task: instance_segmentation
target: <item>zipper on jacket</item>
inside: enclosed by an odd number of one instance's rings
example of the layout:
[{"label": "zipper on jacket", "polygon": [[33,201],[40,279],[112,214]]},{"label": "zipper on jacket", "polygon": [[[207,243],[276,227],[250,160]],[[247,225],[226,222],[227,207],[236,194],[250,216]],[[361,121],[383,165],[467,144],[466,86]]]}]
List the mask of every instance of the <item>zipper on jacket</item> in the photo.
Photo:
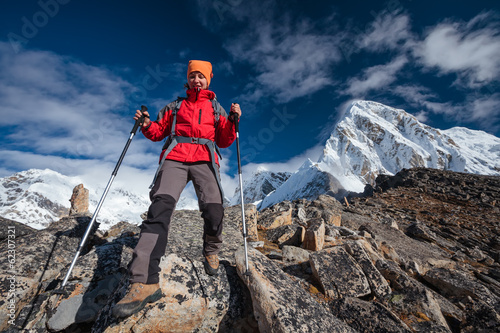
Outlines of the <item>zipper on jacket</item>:
[{"label": "zipper on jacket", "polygon": [[202,110],[200,107],[199,114],[199,124],[201,124]]},{"label": "zipper on jacket", "polygon": [[199,96],[199,92],[202,90],[200,88],[196,88],[196,96],[195,100],[197,101]]}]

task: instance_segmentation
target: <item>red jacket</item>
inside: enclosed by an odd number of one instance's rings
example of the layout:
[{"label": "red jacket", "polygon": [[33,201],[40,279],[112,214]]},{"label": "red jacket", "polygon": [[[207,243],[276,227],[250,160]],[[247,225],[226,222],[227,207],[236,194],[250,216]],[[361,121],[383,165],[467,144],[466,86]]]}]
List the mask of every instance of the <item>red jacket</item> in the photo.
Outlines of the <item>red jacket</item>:
[{"label": "red jacket", "polygon": [[[181,105],[177,113],[177,122],[175,128],[175,132],[176,136],[203,138],[215,141],[218,147],[223,148],[229,147],[234,141],[236,137],[235,131],[233,123],[225,117],[221,115],[216,129],[215,126],[215,116],[211,100],[216,97],[214,92],[207,90],[203,90],[189,89],[187,92],[187,99],[183,100]],[[190,163],[201,161],[211,161],[211,156],[210,151],[207,146],[198,144],[184,143],[178,143],[172,151],[168,154],[167,159]],[[160,141],[170,135],[173,118],[171,109],[167,109],[162,119],[151,122],[147,128],[142,128],[143,135],[153,141]],[[219,164],[218,157],[215,153],[216,163]],[[160,156],[160,161],[165,151],[165,149]]]}]

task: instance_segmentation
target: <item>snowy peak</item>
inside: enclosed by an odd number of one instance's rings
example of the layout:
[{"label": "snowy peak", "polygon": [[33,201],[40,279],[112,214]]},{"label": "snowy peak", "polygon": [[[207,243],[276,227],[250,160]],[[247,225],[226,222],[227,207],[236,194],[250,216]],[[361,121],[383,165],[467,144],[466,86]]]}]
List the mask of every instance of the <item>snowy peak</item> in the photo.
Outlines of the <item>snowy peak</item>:
[{"label": "snowy peak", "polygon": [[304,199],[312,200],[316,198],[321,194],[327,193],[334,196],[341,192],[343,193],[343,189],[339,182],[330,174],[321,170],[317,163],[313,162],[308,158],[299,169],[293,174],[278,188],[263,199],[259,207],[261,209],[268,207],[276,203],[287,200]]},{"label": "snowy peak", "polygon": [[[68,214],[70,206],[70,200],[74,186],[84,183],[79,177],[67,177],[49,169],[41,170],[31,169],[0,179],[0,216],[20,222],[37,229],[46,228],[51,222],[56,221]],[[120,188],[112,188],[109,192],[97,219],[103,230],[118,222],[123,220],[135,223],[141,223],[140,214],[147,210],[149,199],[144,196],[140,196]],[[94,211],[102,195],[104,188],[89,188],[89,208]]]},{"label": "snowy peak", "polygon": [[39,229],[47,227],[50,222],[57,220],[62,216],[68,213],[70,205],[69,200],[71,197],[73,187],[81,183],[80,179],[67,177],[48,169],[42,170],[31,169],[0,179],[0,214],[2,217],[18,221],[29,225],[34,228]]},{"label": "snowy peak", "polygon": [[[402,110],[389,107],[379,103],[367,101],[359,101],[353,103],[336,125],[330,137],[326,143],[324,153],[319,162],[322,168],[341,178],[358,178],[360,182],[356,188],[357,192],[362,190],[361,184],[372,183],[379,174],[394,174],[403,168],[428,167],[448,170],[463,169],[465,162],[456,143],[449,137],[438,130],[421,123],[413,116]],[[343,174],[339,174],[339,169],[343,170]],[[340,182],[345,183],[347,179]]]},{"label": "snowy peak", "polygon": [[472,130],[462,127],[456,127],[443,131],[443,133],[453,139],[453,140],[460,148],[460,150],[465,161],[464,171],[470,173],[493,175],[500,173],[500,139],[483,131]]},{"label": "snowy peak", "polygon": [[[270,193],[280,186],[290,177],[291,173],[287,172],[273,172],[261,167],[249,176],[247,180],[243,181],[243,195],[245,203],[255,203],[260,201]],[[236,205],[241,203],[240,187],[238,185],[231,200],[230,205]]]},{"label": "snowy peak", "polygon": [[[48,169],[42,170],[33,169],[17,173],[8,177],[0,178],[0,216],[20,222],[36,229],[46,228],[50,223],[58,220],[69,213],[70,201],[75,185],[83,184],[89,191],[89,212],[93,213],[104,192],[106,184],[96,185],[87,183],[79,177],[68,177]],[[150,200],[147,192],[141,193],[119,186],[115,183],[111,187],[107,195],[97,218],[100,225],[100,229],[104,230],[121,221],[138,224],[142,222],[141,215],[149,208]],[[182,196],[177,204],[176,209],[197,209],[198,202]]]},{"label": "snowy peak", "polygon": [[[329,192],[339,199],[347,191],[360,193],[364,191],[367,183],[373,185],[378,174],[393,175],[405,168],[423,167],[488,175],[500,175],[500,139],[484,132],[458,128],[441,131],[424,124],[407,112],[378,103],[369,101],[356,101],[351,104],[335,125],[329,138],[317,163],[308,161],[279,188],[263,200],[261,208],[286,200],[306,198],[306,191],[311,196]],[[331,186],[318,185],[325,180],[325,174],[329,175],[328,181]],[[311,189],[311,184],[318,184],[315,191]]]}]

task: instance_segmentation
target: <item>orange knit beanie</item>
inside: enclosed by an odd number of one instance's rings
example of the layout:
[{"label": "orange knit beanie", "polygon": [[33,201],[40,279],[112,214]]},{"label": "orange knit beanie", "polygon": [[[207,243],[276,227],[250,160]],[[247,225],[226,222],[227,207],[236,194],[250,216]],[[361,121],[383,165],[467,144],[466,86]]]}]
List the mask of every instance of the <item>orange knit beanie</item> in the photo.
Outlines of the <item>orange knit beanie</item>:
[{"label": "orange knit beanie", "polygon": [[189,76],[192,71],[193,72],[198,71],[204,75],[207,80],[207,86],[211,85],[210,84],[211,79],[213,76],[212,69],[212,65],[210,62],[198,60],[190,60],[188,66],[187,76],[189,80]]}]

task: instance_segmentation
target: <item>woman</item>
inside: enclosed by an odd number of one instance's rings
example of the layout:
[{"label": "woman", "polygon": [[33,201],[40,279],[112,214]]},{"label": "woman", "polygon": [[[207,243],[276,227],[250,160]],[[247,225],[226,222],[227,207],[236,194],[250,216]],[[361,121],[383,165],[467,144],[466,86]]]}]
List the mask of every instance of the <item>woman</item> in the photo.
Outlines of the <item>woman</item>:
[{"label": "woman", "polygon": [[222,244],[223,194],[219,179],[218,158],[214,144],[222,148],[229,147],[236,139],[233,121],[241,116],[240,105],[232,103],[230,120],[222,109],[220,116],[214,93],[208,89],[213,76],[211,62],[193,60],[189,62],[187,74],[187,97],[169,104],[160,111],[157,121],[150,121],[148,112],[137,111],[134,120],[145,117],[141,130],[146,137],[153,141],[160,141],[168,137],[160,158],[161,163],[150,194],[151,202],[147,217],[141,227],[141,234],[137,245],[134,250],[132,262],[129,267],[131,287],[126,296],[115,306],[113,313],[115,317],[126,317],[140,310],[149,302],[153,302],[162,297],[159,285],[160,260],[165,252],[171,216],[182,191],[189,181],[193,181],[204,223],[203,245],[204,265],[207,274],[216,275],[219,267],[218,254]]}]

